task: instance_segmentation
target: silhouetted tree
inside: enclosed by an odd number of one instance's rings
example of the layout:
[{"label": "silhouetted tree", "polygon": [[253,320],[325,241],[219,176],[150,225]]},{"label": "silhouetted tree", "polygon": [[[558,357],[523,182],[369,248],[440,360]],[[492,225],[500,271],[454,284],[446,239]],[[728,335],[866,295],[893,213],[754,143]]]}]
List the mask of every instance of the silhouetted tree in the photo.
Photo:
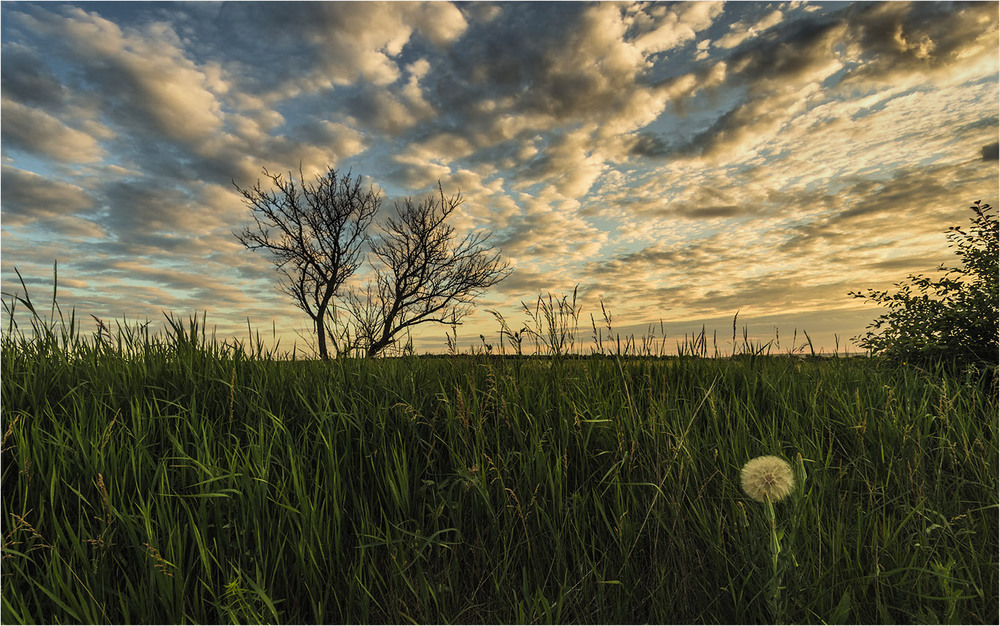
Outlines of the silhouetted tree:
[{"label": "silhouetted tree", "polygon": [[292,297],[296,305],[310,316],[317,336],[319,356],[328,359],[325,322],[331,314],[331,304],[346,280],[353,274],[361,263],[363,247],[367,240],[367,231],[381,205],[381,194],[371,186],[364,187],[360,176],[352,179],[351,173],[341,176],[332,168],[315,178],[315,182],[307,183],[300,168],[298,185],[289,173],[287,180],[264,169],[263,174],[273,184],[273,189],[264,189],[259,182],[247,190],[234,183],[250,209],[254,223],[234,235],[250,250],[265,249],[271,253],[277,270],[282,276],[281,289]]},{"label": "silhouetted tree", "polygon": [[950,227],[948,238],[962,260],[962,267],[947,269],[943,264],[938,270],[947,272],[936,281],[923,276],[908,276],[912,284],[897,283],[898,291],[894,293],[869,289],[867,293],[850,292],[852,296],[873,301],[886,307],[888,311],[875,320],[865,335],[855,338],[865,348],[874,353],[901,360],[920,361],[944,359],[961,363],[998,363],[998,321],[1000,314],[998,307],[998,254],[998,221],[996,215],[989,213],[990,205],[978,201],[970,208],[975,214],[972,230]]},{"label": "silhouetted tree", "polygon": [[[300,171],[299,181],[263,170],[272,187],[265,190],[260,181],[248,190],[234,184],[250,209],[253,223],[234,235],[250,250],[267,249],[282,277],[281,286],[310,317],[317,335],[319,356],[328,359],[328,336],[338,354],[361,350],[371,358],[396,341],[399,333],[423,322],[456,324],[471,311],[472,299],[510,274],[508,264],[486,244],[490,234],[471,233],[458,242],[447,218],[462,202],[461,196],[446,197],[439,182],[437,200],[433,196],[417,204],[408,198],[395,206],[395,217],[389,217],[376,238],[367,233],[381,207],[381,195],[371,186],[363,188],[361,177],[341,176],[332,168],[309,184]],[[372,253],[375,278],[362,293],[340,293],[345,282],[360,266],[366,245]],[[337,316],[336,305],[340,301],[348,316]]]},{"label": "silhouetted tree", "polygon": [[456,242],[454,229],[445,221],[462,202],[461,194],[446,198],[439,182],[437,198],[433,196],[415,204],[409,197],[401,204],[396,204],[396,215],[387,220],[381,235],[372,241],[376,278],[362,294],[354,294],[350,299],[350,307],[358,338],[368,356],[374,356],[396,341],[399,333],[415,325],[428,322],[456,324],[470,312],[473,298],[510,275],[509,265],[487,244],[490,234],[473,233]]}]

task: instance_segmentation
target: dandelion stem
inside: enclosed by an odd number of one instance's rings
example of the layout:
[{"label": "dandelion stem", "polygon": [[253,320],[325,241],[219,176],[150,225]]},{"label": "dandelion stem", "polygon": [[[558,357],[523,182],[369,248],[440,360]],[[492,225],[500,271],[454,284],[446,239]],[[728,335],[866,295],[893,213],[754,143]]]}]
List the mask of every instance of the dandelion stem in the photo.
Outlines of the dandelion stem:
[{"label": "dandelion stem", "polygon": [[778,558],[781,548],[776,526],[776,516],[773,504],[770,497],[765,497],[766,512],[770,533],[770,546],[772,566],[771,588],[770,601],[772,615],[775,623],[783,623],[779,602],[779,592],[780,588],[779,583]]}]

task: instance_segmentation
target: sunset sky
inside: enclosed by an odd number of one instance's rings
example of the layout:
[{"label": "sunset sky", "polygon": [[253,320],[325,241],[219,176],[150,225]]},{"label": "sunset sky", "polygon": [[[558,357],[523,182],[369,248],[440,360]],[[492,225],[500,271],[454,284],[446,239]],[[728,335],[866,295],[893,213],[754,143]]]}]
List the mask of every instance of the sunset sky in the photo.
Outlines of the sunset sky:
[{"label": "sunset sky", "polygon": [[[59,303],[92,329],[91,314],[106,319],[150,320],[162,328],[163,310],[182,316],[203,311],[220,336],[246,337],[247,321],[269,339],[273,323],[284,348],[306,345],[310,320],[276,289],[276,275],[267,257],[244,249],[232,234],[250,218],[231,182],[252,186],[262,170],[319,172],[329,165],[369,177],[388,198],[421,197],[440,183],[467,199],[453,222],[460,231],[486,228],[515,273],[480,299],[477,311],[458,332],[463,342],[496,341],[497,323],[485,310],[498,309],[514,327],[524,323],[519,301],[533,302],[538,293],[566,294],[578,284],[586,336],[603,299],[618,329],[638,334],[662,319],[671,338],[706,326],[730,339],[733,314],[765,341],[779,328],[784,349],[796,328],[828,351],[863,331],[879,310],[847,295],[852,289],[879,288],[956,261],[943,234],[950,225],[967,224],[972,201],[998,201],[998,3],[399,3],[2,3],[2,17],[2,249],[2,291],[18,291],[16,266],[39,302],[51,298],[53,260],[59,263]],[[446,328],[430,324],[415,332],[417,351],[444,352]]]}]

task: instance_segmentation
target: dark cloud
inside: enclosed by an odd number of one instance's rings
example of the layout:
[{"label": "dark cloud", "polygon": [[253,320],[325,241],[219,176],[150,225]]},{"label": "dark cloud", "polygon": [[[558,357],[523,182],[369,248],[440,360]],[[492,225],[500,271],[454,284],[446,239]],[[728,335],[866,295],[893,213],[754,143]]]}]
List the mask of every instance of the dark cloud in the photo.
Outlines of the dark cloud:
[{"label": "dark cloud", "polygon": [[[506,3],[498,16],[486,23],[473,23],[444,59],[432,60],[432,69],[425,82],[429,99],[437,109],[449,112],[447,130],[459,129],[468,135],[487,137],[490,145],[517,138],[525,138],[557,128],[568,130],[588,124],[599,124],[613,133],[618,125],[629,132],[648,122],[662,109],[663,99],[655,93],[658,88],[647,79],[652,67],[634,45],[623,40],[627,29],[622,18],[622,8],[611,4],[545,3]],[[504,129],[503,120],[516,120],[520,123]]]},{"label": "dark cloud", "polygon": [[[569,32],[580,20],[581,7],[572,3],[532,3],[510,5],[494,20],[484,23],[473,23],[462,39],[461,46],[457,46],[448,53],[446,71],[431,77],[440,79],[433,84],[433,93],[438,102],[451,105],[449,109],[463,109],[485,98],[494,98],[506,95],[529,96],[535,103],[550,99],[553,91],[543,83],[542,77],[553,69],[555,52],[566,40]],[[534,88],[540,88],[545,93],[528,95]]]},{"label": "dark cloud", "polygon": [[[887,83],[901,72],[932,69],[954,64],[956,59],[966,55],[988,52],[983,43],[997,42],[997,9],[989,3],[897,2],[863,2],[850,5],[838,12],[800,16],[783,28],[773,30],[738,49],[727,62],[740,76],[749,81],[771,80],[792,81],[808,77],[817,66],[838,60],[848,63],[848,77],[865,77]],[[859,57],[855,60],[845,56],[845,46],[857,46]]]},{"label": "dark cloud", "polygon": [[658,158],[667,156],[671,154],[675,151],[674,147],[662,138],[654,134],[647,132],[640,132],[635,135],[635,139],[630,149],[630,153],[638,156]]},{"label": "dark cloud", "polygon": [[118,240],[131,244],[142,245],[147,242],[169,249],[184,245],[197,235],[207,232],[220,225],[214,212],[203,205],[199,196],[192,190],[173,186],[156,179],[149,178],[140,180],[115,182],[106,185],[100,190],[106,209],[100,220]]},{"label": "dark cloud", "polygon": [[[717,154],[746,140],[774,133],[779,129],[791,103],[782,94],[791,93],[811,82],[841,83],[862,81],[889,84],[907,74],[953,68],[958,58],[968,63],[997,49],[997,22],[996,7],[987,3],[960,4],[888,2],[884,3],[857,3],[831,13],[801,15],[780,29],[774,29],[736,48],[726,61],[729,81],[740,81],[747,86],[747,97],[719,115],[711,126],[685,142],[671,145],[643,137],[633,146],[633,153],[645,156],[692,156]],[[695,92],[687,89],[679,94],[681,104]]]},{"label": "dark cloud", "polygon": [[[959,129],[961,132],[976,131],[986,129],[996,132],[1000,119],[997,115],[988,115],[980,119],[962,125]],[[991,81],[996,83],[996,80]]]},{"label": "dark cloud", "polygon": [[[725,74],[729,87],[742,86],[744,93],[706,125],[688,137],[669,142],[657,137],[643,136],[632,146],[632,154],[652,157],[687,157],[716,154],[753,137],[773,133],[780,125],[790,105],[788,93],[808,82],[826,77],[821,74],[838,58],[837,45],[842,43],[845,30],[842,19],[835,13],[816,16],[800,17],[783,28],[772,30],[739,46],[725,60]],[[703,66],[687,77],[675,77],[659,84],[658,88],[669,95],[678,111],[686,110],[695,94],[720,80],[716,75],[722,70]]]},{"label": "dark cloud", "polygon": [[822,302],[828,298],[831,291],[845,293],[849,290],[848,286],[835,279],[830,283],[819,285],[802,285],[802,280],[786,272],[740,279],[734,282],[730,288],[715,290],[707,290],[693,301],[686,303],[689,307],[705,312],[763,307],[781,310],[796,307],[808,308]]},{"label": "dark cloud", "polygon": [[903,72],[934,70],[953,65],[956,59],[986,52],[994,55],[997,47],[997,12],[995,4],[984,2],[953,3],[935,2],[900,3],[886,2],[882,3],[857,3],[846,10],[845,19],[850,29],[850,38],[863,48],[863,64],[852,72],[852,77],[863,77],[884,82]]},{"label": "dark cloud", "polygon": [[29,105],[36,106],[51,110],[64,104],[66,88],[48,67],[42,57],[35,50],[20,44],[4,42],[0,59],[0,86],[5,97]]},{"label": "dark cloud", "polygon": [[2,171],[3,184],[1,194],[4,218],[7,223],[26,223],[37,219],[67,216],[92,210],[95,206],[95,201],[84,189],[76,185],[46,178],[35,173],[3,164]]},{"label": "dark cloud", "polygon": [[743,79],[748,81],[777,80],[786,81],[797,80],[809,75],[816,65],[825,63],[835,58],[834,45],[842,42],[843,22],[837,14],[801,17],[780,30],[774,30],[738,48],[726,63]]},{"label": "dark cloud", "polygon": [[700,206],[687,208],[681,214],[688,218],[695,219],[730,217],[736,216],[745,213],[745,210],[738,206],[734,205],[727,205],[723,206]]},{"label": "dark cloud", "polygon": [[[408,97],[404,94],[401,98],[386,89],[369,85],[363,87],[354,95],[346,99],[344,109],[365,127],[379,131],[390,137],[397,136],[417,125],[435,117],[435,110],[423,99],[418,87],[414,87]],[[423,134],[428,130],[422,127],[417,134]]]},{"label": "dark cloud", "polygon": [[768,198],[748,198],[730,189],[723,189],[718,186],[720,181],[716,180],[711,183],[703,183],[695,190],[681,198],[663,197],[646,198],[638,197],[631,197],[628,193],[610,196],[607,200],[612,201],[629,215],[644,219],[664,219],[682,218],[686,220],[702,220],[752,216],[758,218],[775,214],[774,203]]},{"label": "dark cloud", "polygon": [[648,246],[641,250],[617,256],[609,260],[593,264],[589,273],[600,276],[628,276],[636,273],[645,274],[655,273],[660,267],[671,267],[683,272],[689,272],[693,275],[708,267],[725,262],[731,255],[731,249],[723,245],[721,241],[711,239],[696,241],[669,248],[659,245]]},{"label": "dark cloud", "polygon": [[685,143],[676,147],[671,153],[678,156],[693,156],[714,154],[723,151],[730,145],[740,143],[744,138],[748,138],[760,133],[759,125],[763,124],[772,128],[780,124],[780,117],[772,114],[765,100],[751,100],[722,114],[706,129],[697,133]]}]

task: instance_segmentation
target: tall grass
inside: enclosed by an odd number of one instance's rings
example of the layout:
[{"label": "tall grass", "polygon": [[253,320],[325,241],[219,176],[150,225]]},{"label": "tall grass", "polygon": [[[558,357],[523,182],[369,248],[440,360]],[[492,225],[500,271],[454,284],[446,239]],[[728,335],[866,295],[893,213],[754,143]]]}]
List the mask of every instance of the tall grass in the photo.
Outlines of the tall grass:
[{"label": "tall grass", "polygon": [[2,340],[3,621],[8,622],[468,622],[773,622],[769,530],[760,506],[739,491],[739,468],[761,453],[782,456],[801,468],[799,489],[775,507],[781,536],[780,613],[789,622],[996,622],[998,617],[997,400],[995,372],[890,367],[868,359],[704,358],[560,360],[409,358],[379,360],[287,361],[257,345],[221,344],[205,334],[204,320],[171,321],[166,336],[123,325],[88,339],[71,318],[37,323],[31,336],[9,327]]},{"label": "tall grass", "polygon": [[[727,346],[719,340],[717,330],[708,337],[704,324],[699,332],[685,333],[683,338],[668,345],[668,337],[662,318],[658,324],[649,324],[639,337],[615,329],[612,314],[601,299],[601,323],[590,313],[590,344],[584,342],[586,331],[580,332],[579,322],[583,307],[577,300],[578,289],[574,287],[572,294],[556,297],[551,293],[539,294],[533,308],[522,301],[523,322],[519,330],[514,330],[509,321],[495,309],[488,311],[499,323],[499,355],[524,356],[526,339],[533,348],[532,356],[541,356],[559,360],[567,357],[592,356],[606,356],[618,358],[663,358],[673,356],[721,357],[742,356],[756,357],[773,355],[804,356],[807,347],[809,356],[816,357],[817,353],[808,334],[795,328],[790,343],[782,346],[779,330],[775,326],[774,337],[766,341],[751,336],[747,325],[738,331],[739,310],[733,317],[732,336]],[[457,326],[453,325],[451,334],[446,335],[450,354],[458,354]],[[493,344],[487,343],[485,336],[481,335],[482,347],[470,351],[493,355]],[[834,334],[835,344],[832,356],[840,356],[839,336]]]}]

